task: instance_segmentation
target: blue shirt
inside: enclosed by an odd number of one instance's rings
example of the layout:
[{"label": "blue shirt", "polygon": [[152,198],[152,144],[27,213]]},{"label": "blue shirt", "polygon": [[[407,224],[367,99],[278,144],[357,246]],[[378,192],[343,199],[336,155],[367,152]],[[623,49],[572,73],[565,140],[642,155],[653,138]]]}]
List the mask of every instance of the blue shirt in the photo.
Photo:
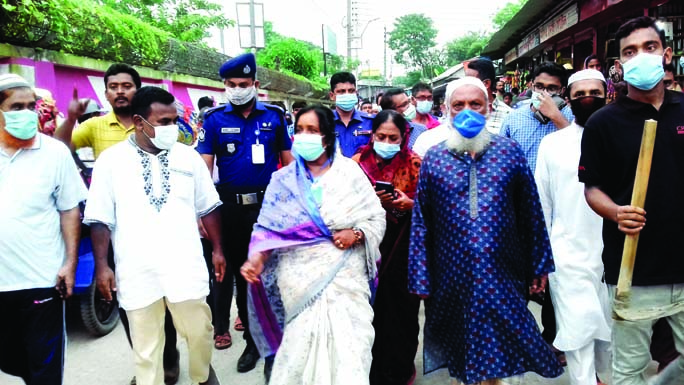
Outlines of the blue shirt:
[{"label": "blue shirt", "polygon": [[336,134],[342,154],[347,157],[352,157],[361,146],[368,144],[372,134],[372,126],[373,116],[357,110],[354,111],[348,126],[345,126],[339,116],[337,110],[332,110],[335,117],[335,126]]},{"label": "blue shirt", "polygon": [[[219,173],[219,185],[230,189],[238,193],[247,193],[263,190],[268,185],[272,173],[278,169],[280,151],[291,150],[291,140],[287,133],[287,124],[284,118],[283,112],[279,107],[257,102],[248,118],[244,118],[241,112],[236,112],[230,103],[207,111],[204,124],[199,136],[197,151],[201,154],[215,155]],[[259,144],[263,145],[265,162],[261,164],[253,164],[252,157],[252,146],[257,144],[257,139]]]},{"label": "blue shirt", "polygon": [[[547,124],[543,124],[536,119],[532,110],[529,105],[514,110],[509,113],[504,120],[501,127],[500,135],[512,138],[520,144],[527,159],[530,169],[534,172],[536,165],[538,150],[541,141],[546,135],[554,132],[558,129],[551,121]],[[574,118],[570,106],[567,105],[560,111],[569,122],[573,122]]]},{"label": "blue shirt", "polygon": [[408,122],[411,127],[409,138],[408,146],[411,150],[412,149],[417,139],[422,133],[427,131],[427,127],[421,124],[412,122]]}]

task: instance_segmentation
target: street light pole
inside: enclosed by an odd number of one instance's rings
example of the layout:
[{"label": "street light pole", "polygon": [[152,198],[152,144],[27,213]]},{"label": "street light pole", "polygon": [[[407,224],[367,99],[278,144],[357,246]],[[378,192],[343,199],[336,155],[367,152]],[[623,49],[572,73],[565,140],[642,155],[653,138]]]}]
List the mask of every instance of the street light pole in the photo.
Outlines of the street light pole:
[{"label": "street light pole", "polygon": [[352,11],[352,0],[347,0],[347,18],[346,22],[347,34],[347,69],[351,71],[351,67],[352,57],[351,59],[352,51],[352,46],[353,34],[351,21]]}]

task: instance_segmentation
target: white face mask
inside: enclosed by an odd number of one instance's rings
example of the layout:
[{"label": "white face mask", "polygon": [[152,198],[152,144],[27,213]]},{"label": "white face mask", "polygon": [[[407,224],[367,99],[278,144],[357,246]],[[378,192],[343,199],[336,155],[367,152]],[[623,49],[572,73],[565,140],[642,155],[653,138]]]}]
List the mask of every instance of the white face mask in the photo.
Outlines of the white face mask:
[{"label": "white face mask", "polygon": [[153,138],[146,134],[143,129],[143,132],[150,140],[153,145],[157,148],[161,150],[169,150],[178,139],[178,125],[176,124],[169,125],[163,126],[153,126],[146,121],[145,122],[154,128],[155,136]]},{"label": "white face mask", "polygon": [[241,88],[237,87],[233,88],[225,88],[226,93],[228,101],[232,104],[237,106],[241,106],[246,104],[256,97],[257,93],[256,88],[253,86],[246,88]]}]

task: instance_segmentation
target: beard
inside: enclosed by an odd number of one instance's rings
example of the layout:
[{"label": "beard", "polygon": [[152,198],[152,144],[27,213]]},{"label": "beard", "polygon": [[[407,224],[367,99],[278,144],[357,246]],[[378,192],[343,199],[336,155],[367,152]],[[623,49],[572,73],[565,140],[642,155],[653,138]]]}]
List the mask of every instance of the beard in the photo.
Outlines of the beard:
[{"label": "beard", "polygon": [[127,116],[131,115],[132,113],[132,107],[129,103],[129,105],[121,107],[113,107],[113,111],[116,115]]},{"label": "beard", "polygon": [[0,128],[0,143],[2,143],[8,147],[16,150],[21,149],[30,148],[33,144],[35,137],[25,140],[17,138],[8,133],[4,128]]},{"label": "beard", "polygon": [[491,141],[491,133],[484,127],[474,138],[465,138],[455,129],[451,127],[450,135],[446,142],[446,145],[449,150],[455,153],[460,154],[465,152],[479,154],[483,152],[489,145]]}]

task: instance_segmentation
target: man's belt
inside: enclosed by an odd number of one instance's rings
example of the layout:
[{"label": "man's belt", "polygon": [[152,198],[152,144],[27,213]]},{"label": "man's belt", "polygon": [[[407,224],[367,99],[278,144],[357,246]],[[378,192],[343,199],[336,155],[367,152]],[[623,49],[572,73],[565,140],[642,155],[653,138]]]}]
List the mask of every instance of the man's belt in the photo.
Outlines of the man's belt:
[{"label": "man's belt", "polygon": [[252,193],[234,194],[235,198],[235,203],[239,205],[252,205],[264,202],[263,201],[264,194],[263,190],[258,192]]}]

